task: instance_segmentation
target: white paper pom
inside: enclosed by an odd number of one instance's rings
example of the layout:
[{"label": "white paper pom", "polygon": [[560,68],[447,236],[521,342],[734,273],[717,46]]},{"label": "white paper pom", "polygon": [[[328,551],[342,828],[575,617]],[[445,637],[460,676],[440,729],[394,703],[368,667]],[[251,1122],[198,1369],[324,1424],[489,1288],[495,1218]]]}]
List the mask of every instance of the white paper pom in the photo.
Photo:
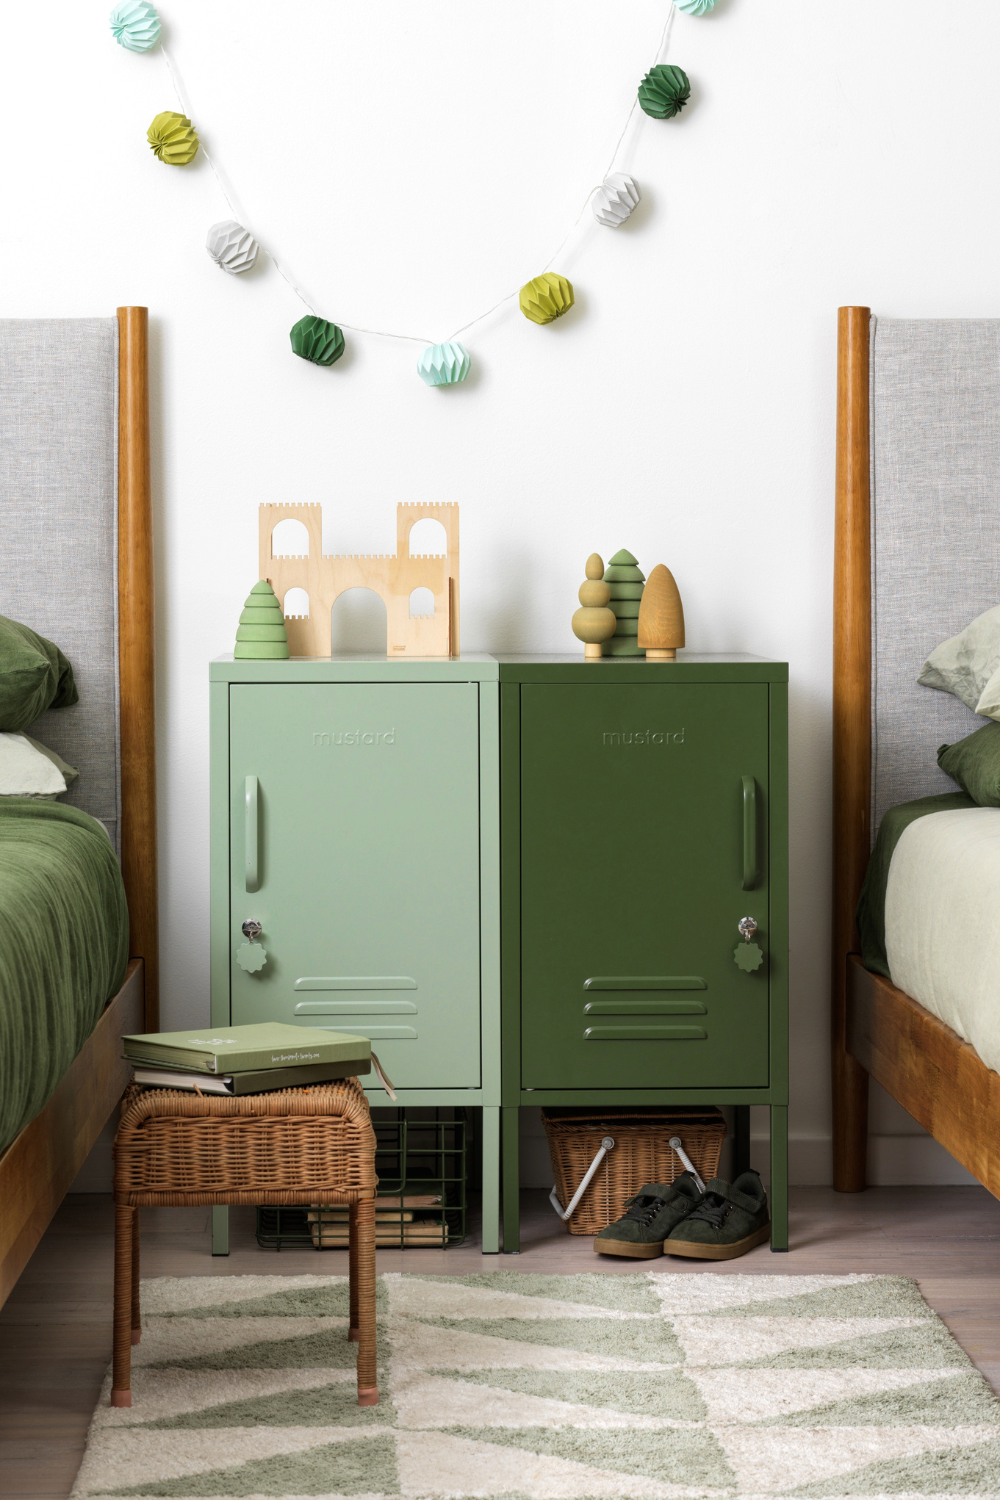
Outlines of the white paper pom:
[{"label": "white paper pom", "polygon": [[593,212],[598,222],[607,227],[617,228],[629,217],[641,199],[639,185],[631,176],[621,173],[613,173],[608,176],[593,196]]},{"label": "white paper pom", "polygon": [[229,274],[239,274],[250,270],[255,264],[259,247],[252,235],[236,221],[223,221],[213,225],[209,230],[206,242],[207,251],[216,264]]}]

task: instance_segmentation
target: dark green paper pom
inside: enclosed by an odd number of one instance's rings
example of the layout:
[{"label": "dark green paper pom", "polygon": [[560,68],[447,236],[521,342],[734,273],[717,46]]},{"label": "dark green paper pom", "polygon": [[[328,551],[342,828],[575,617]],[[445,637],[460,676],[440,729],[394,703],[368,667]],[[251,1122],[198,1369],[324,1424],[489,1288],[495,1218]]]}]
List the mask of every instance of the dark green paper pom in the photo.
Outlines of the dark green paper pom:
[{"label": "dark green paper pom", "polygon": [[290,339],[293,352],[304,359],[323,366],[331,366],[344,353],[345,343],[341,329],[333,323],[317,316],[305,316],[290,329]]},{"label": "dark green paper pom", "polygon": [[673,65],[659,64],[653,67],[644,78],[638,89],[638,101],[643,111],[649,116],[659,119],[669,119],[679,114],[690,98],[690,82],[683,70]]}]

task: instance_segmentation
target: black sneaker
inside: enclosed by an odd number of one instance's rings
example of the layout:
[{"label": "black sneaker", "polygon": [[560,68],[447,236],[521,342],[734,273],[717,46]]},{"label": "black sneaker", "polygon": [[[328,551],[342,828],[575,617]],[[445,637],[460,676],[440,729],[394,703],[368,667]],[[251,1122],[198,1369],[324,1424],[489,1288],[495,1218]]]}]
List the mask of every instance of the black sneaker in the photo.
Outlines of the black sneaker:
[{"label": "black sneaker", "polygon": [[704,1198],[671,1232],[663,1248],[665,1254],[716,1260],[735,1258],[770,1238],[770,1225],[766,1194],[758,1174],[752,1170],[744,1173],[731,1185],[717,1178],[708,1181]]},{"label": "black sneaker", "polygon": [[691,1174],[685,1171],[670,1185],[648,1184],[626,1204],[626,1211],[619,1220],[597,1234],[592,1247],[596,1253],[637,1258],[652,1258],[663,1254],[665,1238],[698,1206],[702,1196]]}]

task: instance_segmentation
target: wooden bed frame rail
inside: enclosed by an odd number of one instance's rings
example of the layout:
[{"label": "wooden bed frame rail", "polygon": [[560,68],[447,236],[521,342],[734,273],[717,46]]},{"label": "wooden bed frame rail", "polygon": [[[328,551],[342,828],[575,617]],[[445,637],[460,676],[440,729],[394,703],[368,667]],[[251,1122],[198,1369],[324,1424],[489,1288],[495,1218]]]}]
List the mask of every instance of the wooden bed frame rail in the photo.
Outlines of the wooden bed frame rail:
[{"label": "wooden bed frame rail", "polygon": [[117,309],[119,328],[118,579],[121,796],[121,866],[130,919],[130,961],[123,987],[107,1004],[96,1027],[42,1111],[21,1132],[0,1159],[0,1305],[4,1303],[76,1175],[118,1103],[132,1073],[120,1057],[120,1036],[128,1031],[158,1031],[158,922],[154,690],[153,578],[148,365],[148,310],[142,306]]},{"label": "wooden bed frame rail", "polygon": [[838,337],[833,697],[833,871],[832,1034],[834,1187],[840,1191],[861,1191],[866,1183],[868,1104],[868,1073],[847,1047],[847,959],[860,948],[854,914],[870,854],[871,756],[871,627],[870,382],[869,378],[870,308],[845,306],[839,310]]}]

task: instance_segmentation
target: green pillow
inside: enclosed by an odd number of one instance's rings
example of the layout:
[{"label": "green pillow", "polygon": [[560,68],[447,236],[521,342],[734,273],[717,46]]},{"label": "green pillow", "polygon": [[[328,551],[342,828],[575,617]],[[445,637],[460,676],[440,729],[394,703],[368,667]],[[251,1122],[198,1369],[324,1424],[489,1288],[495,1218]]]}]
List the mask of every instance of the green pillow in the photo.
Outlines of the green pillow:
[{"label": "green pillow", "polygon": [[953,745],[942,745],[938,752],[938,765],[980,806],[1000,807],[1000,723],[990,722]]},{"label": "green pillow", "polygon": [[58,647],[24,625],[0,615],[0,732],[16,732],[24,730],[50,708],[59,708],[78,703],[79,697],[70,663]]}]

